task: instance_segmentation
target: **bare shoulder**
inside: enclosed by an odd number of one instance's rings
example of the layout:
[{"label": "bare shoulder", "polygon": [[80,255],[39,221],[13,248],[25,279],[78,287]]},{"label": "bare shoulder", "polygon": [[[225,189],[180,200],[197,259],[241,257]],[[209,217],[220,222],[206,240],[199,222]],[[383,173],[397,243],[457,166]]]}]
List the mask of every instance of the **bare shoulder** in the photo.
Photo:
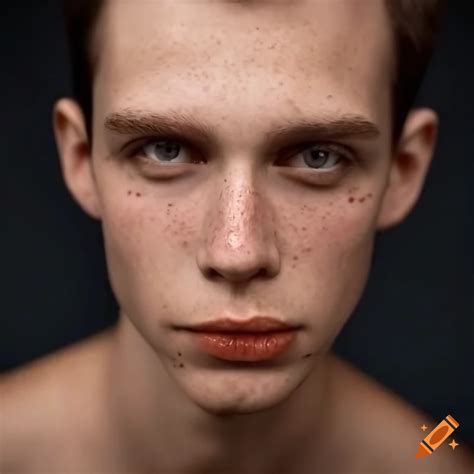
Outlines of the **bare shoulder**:
[{"label": "bare shoulder", "polygon": [[420,429],[423,424],[432,429],[442,420],[435,420],[411,406],[400,397],[355,367],[335,356],[331,359],[330,389],[333,394],[334,404],[332,411],[337,420],[337,434],[354,446],[353,458],[356,466],[354,472],[415,473],[431,473],[472,474],[474,470],[474,458],[469,450],[460,445],[455,451],[445,442],[432,455],[416,460],[416,454],[420,441],[428,434]]},{"label": "bare shoulder", "polygon": [[0,379],[0,443],[2,447],[0,462],[0,472],[31,472],[31,467],[44,465],[44,460],[58,458],[70,445],[71,437],[76,436],[84,424],[96,417],[94,397],[101,368],[105,365],[110,330],[92,337],[46,356],[4,375]]}]

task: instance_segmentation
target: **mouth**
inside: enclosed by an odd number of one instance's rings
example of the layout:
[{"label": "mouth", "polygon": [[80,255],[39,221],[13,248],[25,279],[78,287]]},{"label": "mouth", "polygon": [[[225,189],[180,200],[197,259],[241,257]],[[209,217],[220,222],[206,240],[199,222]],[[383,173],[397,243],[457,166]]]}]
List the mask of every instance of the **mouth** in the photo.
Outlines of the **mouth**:
[{"label": "mouth", "polygon": [[293,326],[268,316],[258,316],[242,321],[235,319],[227,318],[215,320],[197,325],[187,329],[192,333],[194,341],[199,349],[218,359],[229,361],[240,361],[253,362],[264,361],[276,358],[288,349],[296,337],[297,330],[302,326]]},{"label": "mouth", "polygon": [[256,316],[249,319],[243,320],[236,318],[222,318],[199,324],[186,329],[195,332],[232,333],[262,333],[286,331],[300,328],[301,326],[290,325],[270,316]]}]

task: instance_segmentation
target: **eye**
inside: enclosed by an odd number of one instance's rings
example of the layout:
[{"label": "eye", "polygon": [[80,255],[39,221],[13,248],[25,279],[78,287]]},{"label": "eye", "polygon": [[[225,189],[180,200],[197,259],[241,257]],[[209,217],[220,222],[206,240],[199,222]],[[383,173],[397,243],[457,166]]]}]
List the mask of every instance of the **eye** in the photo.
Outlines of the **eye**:
[{"label": "eye", "polygon": [[299,153],[295,155],[295,157],[302,156],[305,164],[311,168],[321,170],[330,170],[337,167],[344,161],[348,161],[351,159],[348,151],[344,147],[332,144],[325,145],[321,144],[316,144],[305,148]]},{"label": "eye", "polygon": [[[165,163],[167,162],[178,163],[182,162],[182,159],[186,160],[187,153],[185,148],[179,143],[169,140],[152,139],[154,140],[149,141],[140,147],[140,149],[147,158],[152,161]],[[180,161],[175,159],[181,157]]]}]

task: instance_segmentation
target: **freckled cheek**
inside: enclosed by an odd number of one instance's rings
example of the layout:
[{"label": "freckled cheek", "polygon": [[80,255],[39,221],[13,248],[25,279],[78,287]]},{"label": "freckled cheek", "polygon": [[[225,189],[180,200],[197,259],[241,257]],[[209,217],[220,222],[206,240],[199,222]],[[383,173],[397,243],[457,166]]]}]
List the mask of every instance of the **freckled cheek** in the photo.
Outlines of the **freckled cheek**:
[{"label": "freckled cheek", "polygon": [[127,200],[108,207],[103,224],[109,238],[111,247],[121,254],[121,258],[135,263],[142,262],[149,262],[159,259],[162,265],[166,264],[167,256],[173,255],[173,259],[176,260],[176,250],[183,251],[190,250],[196,237],[196,229],[200,227],[196,221],[196,213],[191,210],[188,212],[176,203],[169,199],[161,199],[158,206],[155,199],[146,193],[140,193],[133,189],[126,191]]},{"label": "freckled cheek", "polygon": [[359,202],[353,205],[346,203],[341,205],[338,213],[333,216],[328,216],[326,224],[329,233],[339,240],[346,241],[357,241],[364,238],[369,234],[373,232],[376,214],[376,207],[369,201],[364,202]]},{"label": "freckled cheek", "polygon": [[365,196],[354,196],[352,195],[347,198],[342,198],[321,210],[312,227],[313,232],[322,238],[335,239],[339,241],[356,240],[372,232],[375,223],[377,210],[376,204],[372,198]]},{"label": "freckled cheek", "polygon": [[166,244],[164,236],[164,228],[166,224],[160,214],[163,214],[163,209],[151,214],[143,205],[138,206],[130,203],[116,204],[108,208],[103,217],[102,223],[106,239],[106,243],[114,253],[123,261],[129,261],[137,263],[155,253]]},{"label": "freckled cheek", "polygon": [[[307,263],[314,265],[315,260],[319,262],[318,266],[330,265],[332,260],[338,260],[340,255],[344,255],[349,258],[359,258],[354,254],[365,253],[371,242],[374,231],[377,211],[377,206],[373,199],[367,197],[361,201],[362,196],[357,195],[357,203],[348,202],[346,194],[315,207],[304,205],[299,212],[293,212],[289,214],[288,223],[288,241],[292,243],[292,268],[296,268]],[[299,216],[297,220],[292,216]]]}]

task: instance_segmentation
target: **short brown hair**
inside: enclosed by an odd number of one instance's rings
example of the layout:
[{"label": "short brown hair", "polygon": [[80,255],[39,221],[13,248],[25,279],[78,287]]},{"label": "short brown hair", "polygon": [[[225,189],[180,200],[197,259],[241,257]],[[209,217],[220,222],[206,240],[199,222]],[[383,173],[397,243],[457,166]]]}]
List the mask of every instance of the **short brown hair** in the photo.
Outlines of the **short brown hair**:
[{"label": "short brown hair", "polygon": [[[393,142],[397,142],[407,115],[412,106],[433,52],[436,34],[438,30],[442,11],[442,0],[384,0],[392,22],[395,42],[395,53],[396,74],[393,80],[392,107],[392,134]],[[84,112],[88,136],[92,140],[92,90],[93,70],[90,47],[92,33],[104,0],[63,0],[63,7],[70,52],[73,86],[73,95]]]}]

